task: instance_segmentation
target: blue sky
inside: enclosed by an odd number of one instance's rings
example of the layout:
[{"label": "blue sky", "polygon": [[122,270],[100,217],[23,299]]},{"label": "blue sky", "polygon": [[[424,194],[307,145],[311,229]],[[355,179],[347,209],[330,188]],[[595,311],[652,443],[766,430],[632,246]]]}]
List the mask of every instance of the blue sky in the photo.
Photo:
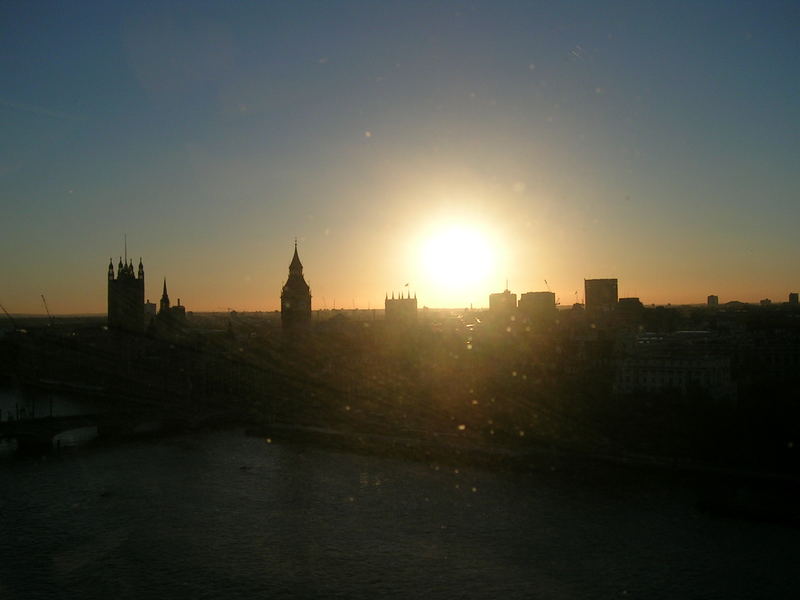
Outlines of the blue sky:
[{"label": "blue sky", "polygon": [[[587,277],[618,276],[621,294],[640,296],[644,302],[697,302],[714,292],[724,300],[782,299],[800,287],[799,196],[800,82],[794,60],[800,55],[800,6],[796,3],[557,3],[543,2],[401,3],[352,2],[12,3],[0,7],[0,251],[0,300],[11,312],[39,312],[42,292],[56,313],[104,311],[107,257],[120,255],[125,232],[131,256],[145,258],[148,297],[158,297],[161,277],[168,277],[171,294],[196,310],[274,310],[297,235],[316,307],[381,305],[384,292],[411,282],[424,305],[480,305],[506,282],[517,292],[542,289],[545,278],[566,304]],[[424,234],[451,220],[485,231],[497,251],[494,278],[462,298],[424,274],[416,251]]]}]

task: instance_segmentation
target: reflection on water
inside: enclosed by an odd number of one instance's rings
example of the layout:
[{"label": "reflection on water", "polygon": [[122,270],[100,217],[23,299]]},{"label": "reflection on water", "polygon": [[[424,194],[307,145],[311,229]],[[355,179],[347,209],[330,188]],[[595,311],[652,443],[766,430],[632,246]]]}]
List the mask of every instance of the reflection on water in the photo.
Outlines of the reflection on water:
[{"label": "reflection on water", "polygon": [[62,432],[53,437],[53,446],[60,449],[85,445],[98,437],[98,430],[97,426],[88,426]]},{"label": "reflection on water", "polygon": [[716,597],[763,598],[789,597],[800,583],[795,567],[796,531],[774,525],[714,517],[696,510],[694,489],[678,476],[650,475],[610,468],[574,473],[498,473],[273,444],[227,432],[85,448],[44,458],[0,461],[0,537],[8,551],[0,562],[0,598],[72,597],[291,598],[461,597],[478,598]]},{"label": "reflection on water", "polygon": [[16,439],[0,439],[0,458],[4,458],[12,456],[16,451],[18,443]]},{"label": "reflection on water", "polygon": [[[105,411],[102,403],[87,399],[32,389],[23,392],[20,388],[0,387],[0,421],[88,414],[96,414]],[[98,437],[98,430],[95,425],[62,432],[53,437],[52,444],[55,449],[65,449],[78,447],[87,444]],[[16,451],[18,444],[16,439],[0,439],[0,457],[12,456]]]},{"label": "reflection on water", "polygon": [[0,420],[5,421],[11,418],[21,419],[66,416],[82,414],[94,414],[105,411],[102,403],[90,399],[43,391],[30,389],[24,392],[20,389],[0,387]]}]

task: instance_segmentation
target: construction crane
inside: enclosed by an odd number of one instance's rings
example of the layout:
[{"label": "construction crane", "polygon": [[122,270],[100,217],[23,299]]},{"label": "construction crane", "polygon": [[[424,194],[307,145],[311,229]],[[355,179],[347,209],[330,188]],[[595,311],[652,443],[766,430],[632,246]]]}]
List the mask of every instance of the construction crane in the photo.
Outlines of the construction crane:
[{"label": "construction crane", "polygon": [[49,310],[44,294],[41,294],[41,298],[49,320],[49,324],[52,325],[54,324],[54,320]]},{"label": "construction crane", "polygon": [[544,279],[544,281],[546,288],[548,292],[552,292],[550,287],[546,279]]},{"label": "construction crane", "polygon": [[14,320],[2,304],[0,304],[0,310],[1,308],[6,316],[7,316],[11,323],[14,331],[18,331],[17,330],[16,324]]}]

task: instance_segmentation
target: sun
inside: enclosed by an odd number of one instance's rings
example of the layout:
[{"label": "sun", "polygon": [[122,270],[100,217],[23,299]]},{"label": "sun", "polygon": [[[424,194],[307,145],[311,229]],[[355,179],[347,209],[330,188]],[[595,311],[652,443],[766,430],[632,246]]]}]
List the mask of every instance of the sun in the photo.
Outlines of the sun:
[{"label": "sun", "polygon": [[465,305],[472,302],[485,303],[484,295],[488,294],[495,276],[497,257],[496,245],[485,231],[478,227],[464,224],[449,224],[433,227],[419,245],[419,260],[422,274],[425,280],[425,288],[436,297],[434,301],[438,304],[445,303],[453,307]]}]

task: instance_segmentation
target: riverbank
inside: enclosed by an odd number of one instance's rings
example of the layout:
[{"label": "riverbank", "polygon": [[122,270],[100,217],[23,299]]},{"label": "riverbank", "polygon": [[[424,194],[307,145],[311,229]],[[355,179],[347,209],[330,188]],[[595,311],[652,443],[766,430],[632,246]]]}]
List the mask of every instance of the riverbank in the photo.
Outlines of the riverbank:
[{"label": "riverbank", "polygon": [[612,453],[596,452],[560,444],[534,441],[514,446],[488,446],[452,435],[422,432],[416,436],[400,436],[341,430],[330,428],[277,423],[256,428],[247,428],[246,433],[251,436],[262,437],[270,443],[301,443],[365,454],[387,455],[412,460],[433,461],[509,470],[553,470],[566,468],[583,469],[601,463],[636,469],[652,469],[734,479],[782,483],[800,486],[800,477],[785,473],[765,472],[721,466],[695,461],[633,453]]}]

